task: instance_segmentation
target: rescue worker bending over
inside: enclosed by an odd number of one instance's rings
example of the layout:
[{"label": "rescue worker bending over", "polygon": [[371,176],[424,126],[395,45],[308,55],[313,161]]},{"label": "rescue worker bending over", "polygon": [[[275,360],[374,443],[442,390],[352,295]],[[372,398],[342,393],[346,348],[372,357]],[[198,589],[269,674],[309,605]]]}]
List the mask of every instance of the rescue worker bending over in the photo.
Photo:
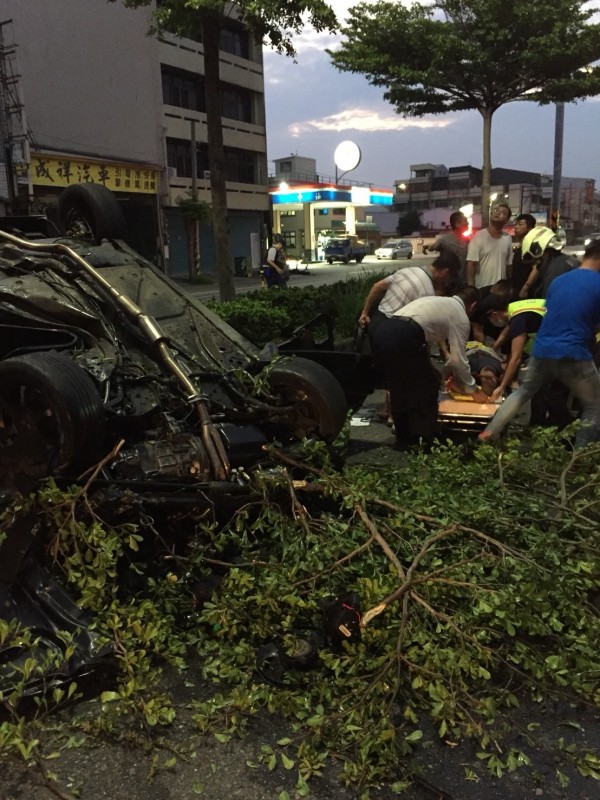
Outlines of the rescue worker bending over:
[{"label": "rescue worker bending over", "polygon": [[527,299],[509,303],[507,299],[495,294],[491,294],[480,304],[480,309],[488,318],[495,327],[506,327],[508,331],[506,338],[510,344],[510,352],[504,374],[498,386],[491,395],[493,402],[500,398],[516,379],[525,354],[529,355],[533,345],[533,340],[545,313],[545,301],[541,299]]}]

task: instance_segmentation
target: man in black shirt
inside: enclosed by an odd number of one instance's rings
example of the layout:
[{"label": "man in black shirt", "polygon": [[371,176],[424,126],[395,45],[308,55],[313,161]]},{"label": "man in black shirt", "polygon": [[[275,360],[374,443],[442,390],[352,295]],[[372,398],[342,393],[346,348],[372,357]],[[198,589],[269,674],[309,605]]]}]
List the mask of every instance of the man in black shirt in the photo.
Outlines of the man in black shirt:
[{"label": "man in black shirt", "polygon": [[536,219],[530,214],[521,214],[516,217],[514,225],[514,240],[512,240],[517,242],[513,245],[513,265],[511,278],[513,289],[513,295],[514,299],[519,299],[522,288],[530,274],[532,267],[532,262],[524,262],[522,256],[522,242],[527,234],[536,227]]}]

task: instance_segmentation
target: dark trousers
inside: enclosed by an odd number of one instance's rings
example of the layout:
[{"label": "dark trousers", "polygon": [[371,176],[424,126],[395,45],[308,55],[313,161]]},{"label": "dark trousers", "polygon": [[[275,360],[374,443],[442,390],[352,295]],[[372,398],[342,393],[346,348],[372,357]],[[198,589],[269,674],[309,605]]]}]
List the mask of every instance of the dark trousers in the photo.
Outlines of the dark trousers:
[{"label": "dark trousers", "polygon": [[373,341],[376,362],[385,374],[386,385],[390,392],[391,411],[396,431],[396,439],[399,444],[412,444],[422,440],[431,443],[438,431],[438,398],[440,377],[431,363],[423,329],[410,318],[394,317],[382,321],[374,332]]}]

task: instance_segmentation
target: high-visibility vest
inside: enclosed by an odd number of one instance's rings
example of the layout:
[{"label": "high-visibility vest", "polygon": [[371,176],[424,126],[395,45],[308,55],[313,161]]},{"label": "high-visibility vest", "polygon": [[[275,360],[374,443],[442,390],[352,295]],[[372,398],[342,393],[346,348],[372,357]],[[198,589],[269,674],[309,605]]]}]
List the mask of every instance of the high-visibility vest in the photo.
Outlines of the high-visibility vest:
[{"label": "high-visibility vest", "polygon": [[[507,311],[509,321],[520,313],[533,312],[539,314],[542,318],[546,312],[545,299],[530,298],[513,302],[509,304]],[[532,349],[535,336],[535,333],[528,334],[524,349],[525,353],[530,354]]]}]

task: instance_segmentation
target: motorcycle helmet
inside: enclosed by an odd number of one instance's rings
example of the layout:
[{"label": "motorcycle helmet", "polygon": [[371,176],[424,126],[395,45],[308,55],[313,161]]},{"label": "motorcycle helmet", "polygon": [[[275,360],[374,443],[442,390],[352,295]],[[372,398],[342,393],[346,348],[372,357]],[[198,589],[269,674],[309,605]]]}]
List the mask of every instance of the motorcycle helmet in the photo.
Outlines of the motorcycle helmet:
[{"label": "motorcycle helmet", "polygon": [[532,261],[540,259],[547,248],[549,247],[556,250],[561,250],[565,244],[560,238],[551,228],[545,227],[536,227],[529,231],[524,237],[521,248],[522,258],[525,261]]}]

